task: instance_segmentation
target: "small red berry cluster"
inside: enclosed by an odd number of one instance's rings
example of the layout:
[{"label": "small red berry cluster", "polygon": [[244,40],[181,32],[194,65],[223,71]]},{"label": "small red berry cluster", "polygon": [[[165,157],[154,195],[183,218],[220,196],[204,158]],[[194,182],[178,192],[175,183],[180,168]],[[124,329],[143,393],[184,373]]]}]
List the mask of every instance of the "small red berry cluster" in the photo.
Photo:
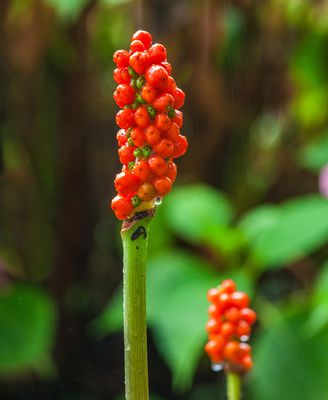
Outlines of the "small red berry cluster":
[{"label": "small red berry cluster", "polygon": [[209,340],[205,346],[205,350],[212,362],[213,370],[219,370],[223,368],[227,371],[241,373],[245,373],[251,369],[253,364],[251,356],[251,346],[244,342],[249,339],[251,332],[251,326],[256,322],[256,314],[252,309],[248,308],[249,304],[249,296],[245,293],[236,291],[236,283],[229,279],[222,282],[220,286],[209,290],[207,296],[209,302],[211,303],[208,310],[210,318],[206,325],[206,329],[209,336]]},{"label": "small red berry cluster", "polygon": [[130,51],[124,50],[115,51],[113,59],[117,66],[114,72],[114,80],[118,85],[114,93],[114,100],[121,109],[116,116],[117,125],[121,128],[117,134],[119,159],[123,165],[122,172],[116,175],[115,186],[118,194],[112,201],[111,206],[117,218],[122,220],[128,218],[136,211],[151,208],[153,200],[157,197],[162,197],[169,192],[177,174],[177,167],[173,160],[185,153],[188,145],[187,140],[180,132],[183,122],[183,115],[179,109],[183,106],[185,95],[183,91],[177,87],[175,81],[171,75],[172,67],[167,61],[167,53],[165,47],[161,44],[152,44],[152,38],[149,32],[139,30],[132,36]]}]

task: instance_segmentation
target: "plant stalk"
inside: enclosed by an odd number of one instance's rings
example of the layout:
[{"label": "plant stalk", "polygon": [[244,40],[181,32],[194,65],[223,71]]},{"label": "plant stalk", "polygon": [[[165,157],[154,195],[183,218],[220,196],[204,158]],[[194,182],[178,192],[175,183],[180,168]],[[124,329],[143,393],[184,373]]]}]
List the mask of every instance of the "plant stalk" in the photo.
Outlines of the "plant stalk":
[{"label": "plant stalk", "polygon": [[126,400],[149,400],[148,377],[147,346],[146,296],[146,267],[148,240],[149,225],[152,218],[152,213],[145,213],[145,217],[132,222],[124,221],[121,233],[123,245],[123,302],[124,336],[125,374],[125,396]]},{"label": "plant stalk", "polygon": [[241,398],[241,379],[239,374],[229,372],[226,374],[227,378],[227,390],[228,400],[240,400]]}]

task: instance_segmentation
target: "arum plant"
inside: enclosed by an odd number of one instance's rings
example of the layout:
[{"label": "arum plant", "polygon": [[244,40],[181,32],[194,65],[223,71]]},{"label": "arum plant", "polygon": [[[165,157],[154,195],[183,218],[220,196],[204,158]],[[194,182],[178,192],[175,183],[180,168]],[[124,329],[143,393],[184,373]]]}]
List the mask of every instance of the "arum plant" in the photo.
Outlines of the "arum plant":
[{"label": "arum plant", "polygon": [[250,299],[247,294],[237,290],[235,282],[228,278],[217,287],[209,290],[207,296],[210,305],[208,311],[210,319],[205,326],[209,336],[209,340],[206,345],[205,349],[212,363],[212,370],[217,371],[224,370],[227,377],[227,392],[228,400],[241,400],[241,376],[249,371],[253,365],[251,354],[251,346],[245,342],[249,340],[252,326],[256,320],[256,313],[249,306]]},{"label": "arum plant", "polygon": [[188,146],[187,139],[179,133],[183,123],[183,116],[179,109],[183,106],[185,94],[176,84],[171,74],[172,69],[167,60],[166,48],[160,44],[152,44],[152,38],[149,32],[138,30],[132,37],[129,50],[119,50],[114,53],[114,61],[117,67],[114,72],[114,79],[118,85],[114,93],[114,100],[121,109],[116,116],[116,121],[120,129],[117,134],[119,160],[123,165],[121,173],[117,174],[114,183],[118,194],[112,201],[111,206],[117,218],[123,221],[121,233],[123,245],[123,282],[125,373],[125,388],[126,400],[145,400],[149,398],[148,383],[146,305],[146,269],[149,228],[156,207],[170,190],[177,174],[177,169],[174,159],[184,154]]}]

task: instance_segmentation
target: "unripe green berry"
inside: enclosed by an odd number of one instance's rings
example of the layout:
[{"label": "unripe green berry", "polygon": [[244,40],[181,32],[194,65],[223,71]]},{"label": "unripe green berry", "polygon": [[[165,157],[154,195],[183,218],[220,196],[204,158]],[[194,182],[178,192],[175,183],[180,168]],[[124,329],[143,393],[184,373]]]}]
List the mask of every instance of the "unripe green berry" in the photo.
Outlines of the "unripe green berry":
[{"label": "unripe green berry", "polygon": [[152,149],[150,146],[144,146],[142,150],[142,152],[145,157],[149,157],[150,153],[151,155]]},{"label": "unripe green berry", "polygon": [[132,170],[135,164],[135,163],[136,162],[132,161],[128,163],[128,169],[131,170]]},{"label": "unripe green berry", "polygon": [[131,198],[131,202],[133,206],[134,207],[138,207],[141,203],[141,198],[140,200],[139,196],[135,195]]},{"label": "unripe green berry", "polygon": [[137,80],[137,84],[136,82],[137,87],[139,90],[142,89],[143,86],[145,82],[145,79],[144,78],[140,76]]},{"label": "unripe green berry", "polygon": [[147,109],[148,113],[151,118],[154,118],[156,116],[156,112],[154,108],[152,106],[148,106]]},{"label": "unripe green berry", "polygon": [[130,66],[128,67],[128,71],[131,77],[134,78],[138,78],[139,75],[138,75],[134,69]]},{"label": "unripe green berry", "polygon": [[176,113],[175,112],[174,108],[170,108],[168,112],[169,119],[170,117],[171,119],[174,118]]},{"label": "unripe green berry", "polygon": [[133,145],[134,147],[134,143],[131,137],[129,137],[127,143],[128,141],[128,145],[132,147]]},{"label": "unripe green berry", "polygon": [[137,80],[135,79],[131,79],[130,84],[136,91],[137,89]]},{"label": "unripe green berry", "polygon": [[136,148],[134,151],[134,153],[133,153],[136,158],[142,157],[143,156],[143,152],[140,148]]},{"label": "unripe green berry", "polygon": [[138,92],[136,95],[136,101],[142,104],[145,104],[146,102]]}]

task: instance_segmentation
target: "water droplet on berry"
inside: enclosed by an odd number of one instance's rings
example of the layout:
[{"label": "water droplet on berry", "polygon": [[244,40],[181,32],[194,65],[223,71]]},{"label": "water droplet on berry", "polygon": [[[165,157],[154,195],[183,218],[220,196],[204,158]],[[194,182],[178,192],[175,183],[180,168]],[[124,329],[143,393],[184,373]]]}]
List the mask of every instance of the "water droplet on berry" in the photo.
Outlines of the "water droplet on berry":
[{"label": "water droplet on berry", "polygon": [[247,335],[242,335],[240,338],[241,341],[244,342],[248,341],[249,340],[249,336]]},{"label": "water droplet on berry", "polygon": [[155,200],[155,205],[157,206],[161,205],[162,202],[162,198],[160,197],[156,197]]},{"label": "water droplet on berry", "polygon": [[212,363],[211,366],[212,371],[217,372],[221,371],[223,368],[223,363]]}]

